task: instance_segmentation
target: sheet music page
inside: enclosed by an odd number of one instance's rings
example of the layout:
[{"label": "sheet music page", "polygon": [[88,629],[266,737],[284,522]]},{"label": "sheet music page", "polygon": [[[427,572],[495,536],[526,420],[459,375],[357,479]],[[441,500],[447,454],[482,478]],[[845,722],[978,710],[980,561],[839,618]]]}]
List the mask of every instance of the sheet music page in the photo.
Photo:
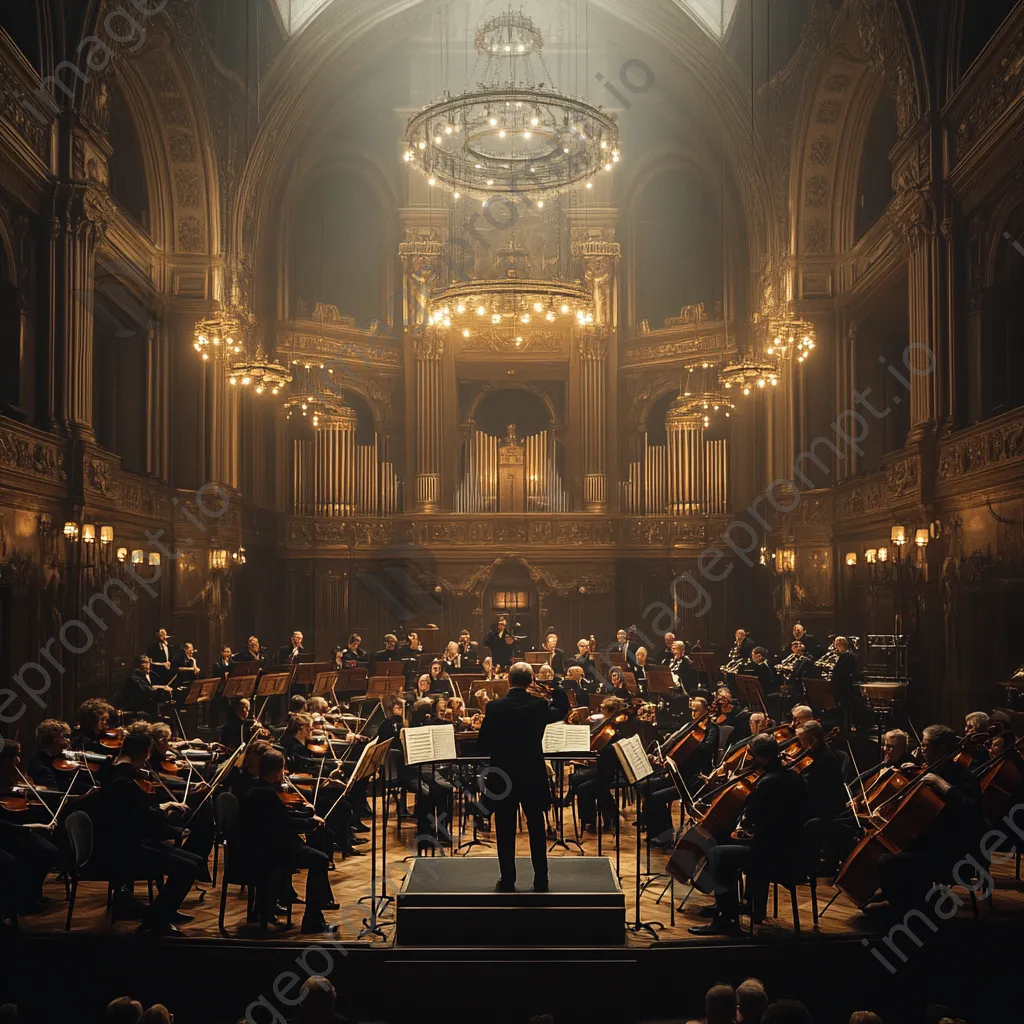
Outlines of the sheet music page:
[{"label": "sheet music page", "polygon": [[434,761],[451,760],[456,760],[458,756],[456,746],[454,724],[427,727],[433,734]]},{"label": "sheet music page", "polygon": [[565,749],[566,738],[565,733],[566,727],[565,723],[557,722],[549,723],[545,728],[542,743],[542,750],[544,754],[557,753]]},{"label": "sheet music page", "polygon": [[615,745],[619,752],[620,759],[624,759],[631,775],[631,784],[640,781],[655,773],[645,752],[639,736],[633,736],[617,741]]},{"label": "sheet music page", "polygon": [[591,741],[590,728],[588,725],[565,725],[565,742],[563,750],[570,752],[581,752],[590,750],[590,739]]},{"label": "sheet music page", "polygon": [[412,765],[428,762],[434,759],[434,746],[432,732],[433,727],[403,728],[401,735],[407,765]]}]

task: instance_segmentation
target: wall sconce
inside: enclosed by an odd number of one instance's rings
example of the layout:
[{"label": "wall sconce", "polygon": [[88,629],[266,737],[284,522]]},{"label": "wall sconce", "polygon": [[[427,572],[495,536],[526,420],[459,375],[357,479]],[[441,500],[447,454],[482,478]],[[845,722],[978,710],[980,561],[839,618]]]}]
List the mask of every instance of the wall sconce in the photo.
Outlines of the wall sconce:
[{"label": "wall sconce", "polygon": [[906,543],[907,539],[905,527],[900,525],[896,525],[891,528],[891,542],[898,547],[902,547]]},{"label": "wall sconce", "polygon": [[877,559],[877,550],[873,548],[865,550],[865,562],[870,565],[875,564]]},{"label": "wall sconce", "polygon": [[879,562],[883,563],[887,562],[889,553],[888,548],[884,547],[880,547],[877,551],[877,557]]},{"label": "wall sconce", "polygon": [[927,528],[916,529],[915,536],[915,543],[918,548],[925,548],[929,542],[929,532]]},{"label": "wall sconce", "polygon": [[90,544],[95,543],[96,537],[96,529],[94,524],[84,524],[81,528],[81,538],[83,543]]},{"label": "wall sconce", "polygon": [[161,557],[159,552],[149,552],[148,557],[148,564],[151,566],[160,566]]},{"label": "wall sconce", "polygon": [[221,571],[226,570],[228,561],[228,552],[224,549],[211,549],[209,552],[209,566],[212,571]]},{"label": "wall sconce", "polygon": [[244,546],[240,546],[238,550],[232,553],[232,559],[235,563],[235,564],[240,566],[245,565],[247,560]]},{"label": "wall sconce", "polygon": [[127,561],[128,557],[128,549],[125,547],[120,547],[117,549],[116,556],[118,561],[123,562]]},{"label": "wall sconce", "polygon": [[795,572],[795,550],[791,548],[782,548],[775,551],[775,568],[777,573]]},{"label": "wall sconce", "polygon": [[133,549],[131,553],[131,562],[136,565],[143,564],[144,554],[141,549]]},{"label": "wall sconce", "polygon": [[102,526],[100,529],[100,542],[104,545],[110,545],[114,539],[114,530],[112,526]]},{"label": "wall sconce", "polygon": [[857,556],[856,552],[848,552],[845,557],[845,562],[848,567],[852,567],[856,566],[857,562]]},{"label": "wall sconce", "polygon": [[63,532],[64,536],[69,539],[77,539],[79,535],[79,529],[77,524],[73,522],[65,522]]}]

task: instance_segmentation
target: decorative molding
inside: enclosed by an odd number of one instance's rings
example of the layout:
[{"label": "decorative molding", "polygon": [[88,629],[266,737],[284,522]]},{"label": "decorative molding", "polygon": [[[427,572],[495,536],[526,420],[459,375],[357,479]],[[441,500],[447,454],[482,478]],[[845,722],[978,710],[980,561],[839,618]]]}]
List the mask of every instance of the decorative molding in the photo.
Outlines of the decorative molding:
[{"label": "decorative molding", "polygon": [[1024,456],[1024,415],[1018,411],[1002,422],[974,430],[968,437],[953,437],[943,443],[939,450],[937,476],[939,483],[947,483],[959,477],[995,468]]},{"label": "decorative molding", "polygon": [[68,479],[64,448],[58,443],[38,436],[33,432],[20,428],[2,426],[0,430],[0,466],[5,470],[27,476],[39,478],[57,483],[66,483]]},{"label": "decorative molding", "polygon": [[1024,93],[1024,28],[1020,28],[997,67],[991,69],[979,87],[974,91],[969,105],[956,131],[956,156],[958,162]]}]

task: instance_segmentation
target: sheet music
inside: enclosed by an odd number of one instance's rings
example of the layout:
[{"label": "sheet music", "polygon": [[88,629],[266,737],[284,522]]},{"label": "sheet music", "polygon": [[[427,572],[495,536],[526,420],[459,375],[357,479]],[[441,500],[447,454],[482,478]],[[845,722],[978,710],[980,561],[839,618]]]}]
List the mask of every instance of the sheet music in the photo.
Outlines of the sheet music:
[{"label": "sheet music", "polygon": [[590,751],[590,728],[586,725],[569,725],[565,723],[557,722],[547,725],[544,732],[542,744],[543,753],[549,754],[553,753]]},{"label": "sheet music", "polygon": [[450,724],[438,726],[429,726],[403,729],[401,735],[407,765],[457,759],[454,726]]},{"label": "sheet music", "polygon": [[615,742],[614,746],[629,780],[630,784],[634,784],[654,774],[654,770],[647,756],[639,736],[632,736]]}]

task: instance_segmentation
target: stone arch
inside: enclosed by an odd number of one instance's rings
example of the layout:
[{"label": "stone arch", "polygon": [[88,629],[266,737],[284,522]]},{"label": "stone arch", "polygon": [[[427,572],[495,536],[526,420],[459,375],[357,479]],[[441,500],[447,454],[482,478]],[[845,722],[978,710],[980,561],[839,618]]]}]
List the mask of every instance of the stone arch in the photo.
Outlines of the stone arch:
[{"label": "stone arch", "polygon": [[481,389],[472,399],[466,411],[464,423],[469,424],[475,423],[477,412],[482,402],[499,391],[520,391],[530,393],[540,400],[547,412],[552,431],[558,431],[563,425],[552,397],[543,388],[527,382],[510,382],[493,387]]}]

